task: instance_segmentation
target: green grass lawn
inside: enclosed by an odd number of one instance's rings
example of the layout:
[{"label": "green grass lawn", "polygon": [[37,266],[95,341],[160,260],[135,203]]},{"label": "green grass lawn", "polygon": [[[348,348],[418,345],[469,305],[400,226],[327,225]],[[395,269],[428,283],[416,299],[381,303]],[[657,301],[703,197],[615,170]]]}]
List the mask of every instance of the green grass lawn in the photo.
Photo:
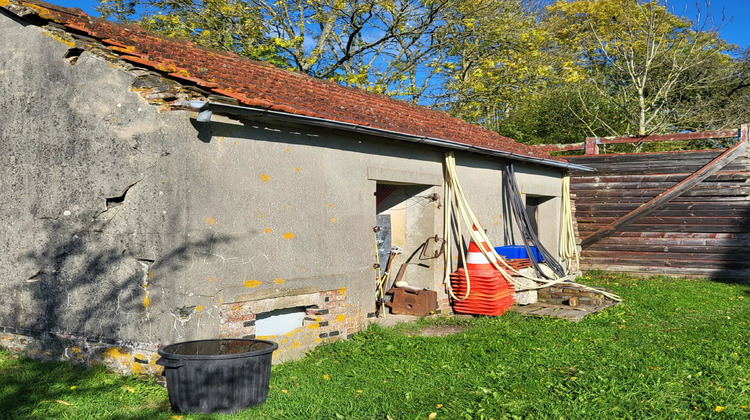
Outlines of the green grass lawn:
[{"label": "green grass lawn", "polygon": [[[603,273],[590,273],[580,282],[612,289],[623,297],[624,303],[574,323],[564,320],[525,318],[511,312],[499,317],[429,319],[388,329],[373,327],[347,341],[321,346],[301,360],[273,367],[269,399],[265,404],[232,416],[208,415],[177,415],[170,412],[165,390],[152,382],[130,378],[119,378],[99,370],[80,370],[61,364],[38,363],[0,353],[0,418],[136,419],[151,418],[389,419],[488,419],[537,418],[548,419],[655,418],[750,418],[750,285],[656,277],[641,279]],[[466,327],[462,333],[446,337],[409,336],[423,327],[448,324]]]}]

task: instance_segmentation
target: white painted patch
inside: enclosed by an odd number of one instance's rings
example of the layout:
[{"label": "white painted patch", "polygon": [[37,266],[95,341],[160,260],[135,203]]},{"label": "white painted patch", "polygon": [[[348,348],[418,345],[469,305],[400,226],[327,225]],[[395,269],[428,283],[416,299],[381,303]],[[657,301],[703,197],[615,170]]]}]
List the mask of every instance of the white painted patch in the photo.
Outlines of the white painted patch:
[{"label": "white painted patch", "polygon": [[275,310],[257,315],[255,324],[256,330],[255,336],[267,336],[284,334],[302,327],[305,315],[305,307],[297,307],[295,308],[287,308]]}]

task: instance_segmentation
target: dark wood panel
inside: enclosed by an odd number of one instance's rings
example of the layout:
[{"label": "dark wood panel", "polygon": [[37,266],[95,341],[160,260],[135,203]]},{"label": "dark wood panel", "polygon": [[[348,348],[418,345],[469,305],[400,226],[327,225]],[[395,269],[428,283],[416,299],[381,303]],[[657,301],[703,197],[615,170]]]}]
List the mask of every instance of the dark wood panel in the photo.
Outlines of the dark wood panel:
[{"label": "dark wood panel", "polygon": [[663,152],[632,154],[608,154],[581,156],[570,156],[566,158],[569,162],[587,166],[595,165],[614,164],[621,164],[624,162],[647,162],[670,161],[701,160],[709,161],[720,155],[725,150],[710,150],[706,151],[689,151]]},{"label": "dark wood panel", "polygon": [[[644,273],[662,273],[676,275],[697,275],[710,277],[745,276],[750,280],[750,151],[745,151],[718,171],[634,221],[628,227],[621,227],[609,237],[599,238],[582,253],[582,268],[598,268],[608,270]],[[570,162],[596,168],[596,173],[577,172],[572,176],[571,185],[579,237],[584,238],[601,231],[684,180],[722,154],[722,150],[613,155],[579,156],[571,157]]]},{"label": "dark wood panel", "polygon": [[[670,182],[677,183],[691,174],[689,173],[661,174],[647,174],[609,175],[593,174],[588,173],[587,175],[577,176],[571,179],[571,185],[574,190],[578,185],[587,183],[612,182]],[[734,180],[747,180],[750,176],[750,170],[736,171],[735,172],[721,171],[708,178],[703,182]]]},{"label": "dark wood panel", "polygon": [[633,238],[656,239],[660,238],[673,239],[725,239],[746,240],[750,240],[750,233],[713,233],[687,232],[658,233],[646,232],[618,232],[609,238]]},{"label": "dark wood panel", "polygon": [[[672,217],[667,217],[655,216],[652,214],[639,219],[634,225],[708,225],[725,226],[746,225],[750,224],[750,218],[746,217],[733,217],[735,216],[722,217],[718,215],[707,217],[686,217],[682,216]],[[585,224],[607,224],[617,220],[619,217],[596,217],[592,218],[582,217],[578,217],[578,223],[582,226]]]},{"label": "dark wood panel", "polygon": [[598,258],[603,259],[611,258],[616,259],[629,259],[634,261],[645,260],[672,261],[684,260],[695,261],[703,261],[735,263],[739,263],[746,264],[750,269],[750,260],[745,255],[736,253],[682,252],[671,252],[623,251],[616,252],[600,249],[585,249],[581,255],[586,258],[590,258],[594,259]]},{"label": "dark wood panel", "polygon": [[602,270],[629,273],[648,275],[655,275],[659,274],[677,277],[725,278],[735,280],[740,280],[744,279],[750,282],[750,270],[731,270],[720,267],[693,267],[689,268],[683,267],[650,267],[635,265],[613,264],[604,263],[602,264],[594,264],[586,262],[581,262],[581,269],[585,271],[594,270]]},{"label": "dark wood panel", "polygon": [[614,265],[648,266],[653,267],[668,267],[699,268],[714,267],[723,269],[742,270],[750,269],[750,262],[742,262],[715,260],[677,259],[664,259],[656,257],[652,259],[644,258],[621,258],[617,256],[608,256],[606,257],[588,257],[584,258],[587,264],[605,266],[609,264]]},{"label": "dark wood panel", "polygon": [[[622,229],[627,232],[652,232],[659,233],[682,232],[720,233],[742,233],[747,231],[747,226],[707,225],[676,225],[672,224],[654,225],[639,225],[635,224]],[[579,224],[580,237],[584,237],[606,226],[606,224]]]},{"label": "dark wood panel", "polygon": [[[741,208],[723,207],[712,209],[689,209],[685,207],[679,208],[672,208],[664,208],[652,212],[649,217],[678,217],[682,218],[703,217],[709,217],[713,216],[720,217],[750,217],[750,210]],[[579,221],[594,218],[616,218],[627,213],[627,211],[621,210],[605,210],[592,209],[588,210],[576,210],[576,217]]]},{"label": "dark wood panel", "polygon": [[[640,238],[626,238],[612,239],[608,238],[593,245],[588,249],[599,250],[626,251],[649,252],[677,252],[720,253],[733,253],[741,255],[746,255],[747,247],[750,246],[750,241],[743,241],[724,239],[686,239],[664,238],[651,238],[647,240]],[[745,257],[750,260],[750,256]]]}]

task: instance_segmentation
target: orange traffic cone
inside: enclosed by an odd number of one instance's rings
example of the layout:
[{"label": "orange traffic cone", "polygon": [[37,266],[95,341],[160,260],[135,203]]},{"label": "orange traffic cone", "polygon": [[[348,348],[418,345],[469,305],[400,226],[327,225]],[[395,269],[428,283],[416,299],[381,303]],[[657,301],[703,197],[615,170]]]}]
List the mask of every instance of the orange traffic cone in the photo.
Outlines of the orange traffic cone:
[{"label": "orange traffic cone", "polygon": [[[473,225],[472,239],[470,243],[464,267],[451,274],[451,287],[458,296],[464,296],[468,288],[470,293],[465,299],[452,301],[454,312],[495,316],[500,315],[514,304],[514,290],[499,270],[493,264],[496,260],[487,242],[483,240],[477,227]],[[471,283],[470,290],[466,282],[466,272],[468,272]],[[482,252],[482,248],[489,253],[489,260]]]},{"label": "orange traffic cone", "polygon": [[489,256],[494,260],[495,258],[490,247],[482,237],[479,232],[478,228],[474,224],[472,235],[472,239],[469,246],[464,265],[464,268],[471,273],[482,271],[489,271],[496,270],[491,261],[482,253],[482,249],[489,253]]}]

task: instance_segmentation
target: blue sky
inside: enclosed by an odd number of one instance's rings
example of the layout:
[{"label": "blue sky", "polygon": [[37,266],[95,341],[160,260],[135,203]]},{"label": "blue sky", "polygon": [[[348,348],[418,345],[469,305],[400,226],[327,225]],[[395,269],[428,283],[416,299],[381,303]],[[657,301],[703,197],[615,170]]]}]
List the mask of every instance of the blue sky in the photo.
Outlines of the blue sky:
[{"label": "blue sky", "polygon": [[[743,48],[750,46],[750,32],[743,22],[750,18],[750,0],[713,0],[710,4],[710,11],[718,25],[721,20],[723,12],[726,17],[723,27],[720,32],[723,38],[729,42],[736,44]],[[704,17],[706,10],[705,2],[702,0],[668,0],[671,9],[673,9],[675,14],[682,15],[695,20],[697,14],[696,3],[700,4]],[[94,8],[100,3],[95,0],[47,0],[48,2],[68,7],[78,7],[82,9],[87,13],[94,16],[98,16]]]}]

